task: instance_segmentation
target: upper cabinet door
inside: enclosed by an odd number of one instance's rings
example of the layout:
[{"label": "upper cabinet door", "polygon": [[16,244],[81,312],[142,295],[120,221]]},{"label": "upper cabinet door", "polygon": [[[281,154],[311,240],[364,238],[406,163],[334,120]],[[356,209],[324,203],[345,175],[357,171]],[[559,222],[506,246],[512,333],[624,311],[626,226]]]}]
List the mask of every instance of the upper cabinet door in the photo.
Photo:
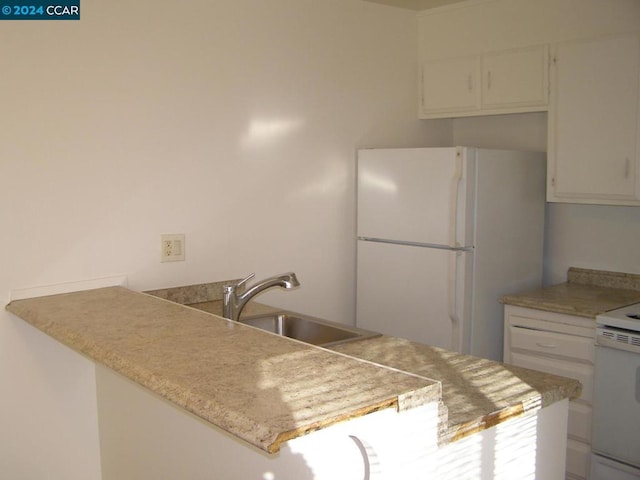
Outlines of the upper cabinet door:
[{"label": "upper cabinet door", "polygon": [[548,45],[537,45],[529,47],[507,50],[457,58],[436,60],[423,63],[420,117],[425,118],[460,117],[466,116],[546,111],[548,102]]},{"label": "upper cabinet door", "polygon": [[546,106],[548,102],[548,46],[543,45],[485,54],[482,58],[482,105],[482,109],[501,108],[512,108],[532,106]]},{"label": "upper cabinet door", "polygon": [[455,112],[477,111],[480,107],[480,56],[475,56],[438,60],[424,63],[422,73],[422,100],[421,109],[424,114],[437,114]]},{"label": "upper cabinet door", "polygon": [[637,34],[558,44],[555,51],[552,69],[552,94],[549,119],[548,201],[562,202],[629,205],[640,205],[638,162],[640,67],[640,41]]}]

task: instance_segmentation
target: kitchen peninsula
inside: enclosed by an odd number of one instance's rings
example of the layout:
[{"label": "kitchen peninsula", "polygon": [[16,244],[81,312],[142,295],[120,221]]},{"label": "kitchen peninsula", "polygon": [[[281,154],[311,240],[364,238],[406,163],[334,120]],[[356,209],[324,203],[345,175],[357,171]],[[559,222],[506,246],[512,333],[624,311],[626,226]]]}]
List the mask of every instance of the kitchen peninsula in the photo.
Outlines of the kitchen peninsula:
[{"label": "kitchen peninsula", "polygon": [[[419,345],[386,336],[336,346],[333,351],[269,334],[190,307],[119,287],[112,287],[13,301],[6,310],[95,362],[103,479],[210,478],[212,471],[219,478],[459,478],[461,470],[482,472],[482,478],[493,478],[499,468],[515,468],[519,475],[532,470],[550,480],[563,475],[565,428],[556,427],[566,421],[568,399],[580,395],[579,382]],[[465,464],[451,461],[464,455]]]}]

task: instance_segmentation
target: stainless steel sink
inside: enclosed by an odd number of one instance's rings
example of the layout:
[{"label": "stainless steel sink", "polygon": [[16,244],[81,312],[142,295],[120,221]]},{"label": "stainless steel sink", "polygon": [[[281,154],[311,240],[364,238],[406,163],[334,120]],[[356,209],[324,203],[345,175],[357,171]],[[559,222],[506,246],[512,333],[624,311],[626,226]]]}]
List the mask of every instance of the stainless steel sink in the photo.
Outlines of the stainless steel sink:
[{"label": "stainless steel sink", "polygon": [[332,345],[379,336],[379,333],[373,332],[315,318],[286,312],[277,312],[270,314],[265,314],[241,318],[239,322],[248,325],[270,332],[305,342],[313,345],[324,346]]}]

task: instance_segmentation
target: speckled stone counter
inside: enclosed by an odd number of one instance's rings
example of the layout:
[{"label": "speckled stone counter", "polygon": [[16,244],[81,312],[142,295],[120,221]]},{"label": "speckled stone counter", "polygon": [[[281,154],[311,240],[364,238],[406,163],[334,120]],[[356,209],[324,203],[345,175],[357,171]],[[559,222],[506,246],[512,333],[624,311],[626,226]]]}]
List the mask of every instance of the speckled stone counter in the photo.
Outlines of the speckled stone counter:
[{"label": "speckled stone counter", "polygon": [[[581,394],[582,386],[578,381],[466,355],[389,336],[380,337],[328,347],[334,351],[396,369],[440,381],[442,385],[442,397],[440,409],[439,443],[444,444],[457,440],[538,408],[545,407],[564,398],[575,399]],[[219,315],[222,309],[221,300],[194,303],[193,307]],[[254,303],[248,315],[275,311],[273,307]]]},{"label": "speckled stone counter", "polygon": [[277,452],[283,442],[314,430],[385,408],[405,409],[440,400],[440,384],[432,380],[376,365],[271,334],[191,308],[121,287],[109,287],[100,289],[14,301],[7,305],[7,310],[69,347],[118,372],[186,410],[267,452]]},{"label": "speckled stone counter", "polygon": [[420,344],[394,337],[382,336],[374,338],[331,347],[332,350],[411,373],[439,380],[442,384],[442,403],[448,414],[447,421],[441,426],[440,443],[448,443],[493,426],[509,419],[548,405],[565,398],[575,399],[581,394],[581,385],[578,381],[517,367]]},{"label": "speckled stone counter", "polygon": [[518,306],[553,312],[592,318],[604,312],[640,302],[640,275],[583,269],[571,267],[568,272],[566,283],[555,285],[532,291],[503,296],[500,300],[503,304]]},{"label": "speckled stone counter", "polygon": [[[219,313],[220,303],[210,291],[202,297],[184,296],[178,300],[195,302],[193,308],[118,287],[107,288],[11,302],[7,309],[64,344],[133,380],[190,412],[268,452],[276,452],[283,442],[314,430],[385,408],[404,409],[431,402],[439,402],[440,414],[439,443],[448,443],[563,399],[579,397],[581,386],[577,381],[520,368],[385,336],[335,346],[330,350],[307,345],[217,317],[206,312]],[[252,303],[246,314],[273,311],[273,307]]]}]

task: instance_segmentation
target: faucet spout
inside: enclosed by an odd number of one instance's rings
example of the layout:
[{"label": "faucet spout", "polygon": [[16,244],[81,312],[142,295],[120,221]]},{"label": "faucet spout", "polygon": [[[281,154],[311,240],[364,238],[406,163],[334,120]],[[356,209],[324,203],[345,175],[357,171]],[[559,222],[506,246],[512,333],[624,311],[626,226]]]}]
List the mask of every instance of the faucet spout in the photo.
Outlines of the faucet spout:
[{"label": "faucet spout", "polygon": [[250,300],[257,295],[271,288],[278,287],[286,289],[296,288],[300,285],[295,273],[289,272],[264,279],[252,286],[242,293],[238,293],[238,288],[254,277],[254,273],[250,275],[236,284],[223,286],[223,317],[237,321],[243,309]]}]

